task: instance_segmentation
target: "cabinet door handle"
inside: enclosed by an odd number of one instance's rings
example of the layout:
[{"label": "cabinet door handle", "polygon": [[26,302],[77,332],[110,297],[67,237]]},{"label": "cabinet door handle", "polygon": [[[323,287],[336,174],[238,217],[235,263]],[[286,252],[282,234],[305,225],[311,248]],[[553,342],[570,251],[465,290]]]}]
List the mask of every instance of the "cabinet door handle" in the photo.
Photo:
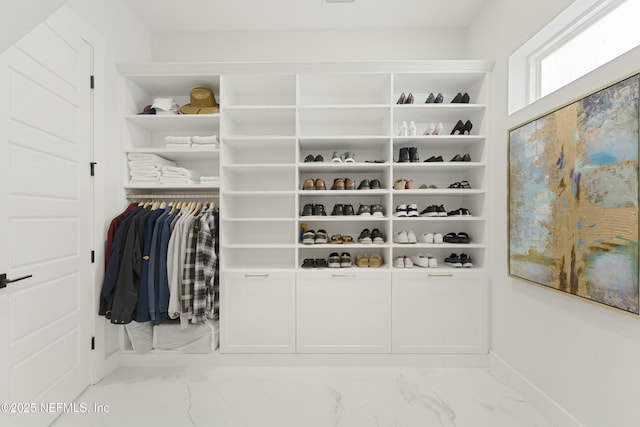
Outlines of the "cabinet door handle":
[{"label": "cabinet door handle", "polygon": [[332,277],[349,277],[353,278],[356,277],[355,274],[332,274]]},{"label": "cabinet door handle", "polygon": [[269,274],[245,274],[244,277],[248,278],[253,277],[269,277]]},{"label": "cabinet door handle", "polygon": [[441,273],[443,274],[428,273],[428,276],[431,277],[452,277],[455,275],[452,273]]}]

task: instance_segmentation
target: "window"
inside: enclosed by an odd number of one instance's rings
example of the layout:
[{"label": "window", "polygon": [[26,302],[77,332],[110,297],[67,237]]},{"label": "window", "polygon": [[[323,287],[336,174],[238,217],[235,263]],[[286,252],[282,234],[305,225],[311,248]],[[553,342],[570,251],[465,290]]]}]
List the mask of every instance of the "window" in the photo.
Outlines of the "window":
[{"label": "window", "polygon": [[513,112],[568,84],[604,64],[640,45],[640,33],[637,29],[637,21],[640,14],[640,0],[577,0],[527,42],[509,58],[509,113]]}]

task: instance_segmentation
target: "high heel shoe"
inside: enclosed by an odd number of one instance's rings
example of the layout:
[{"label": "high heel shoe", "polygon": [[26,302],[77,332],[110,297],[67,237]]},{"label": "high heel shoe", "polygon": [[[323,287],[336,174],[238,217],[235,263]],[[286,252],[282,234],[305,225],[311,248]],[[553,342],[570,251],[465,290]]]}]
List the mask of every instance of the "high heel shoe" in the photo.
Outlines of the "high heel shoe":
[{"label": "high heel shoe", "polygon": [[464,126],[462,132],[463,135],[469,135],[471,130],[473,126],[471,122],[468,119],[464,124]]},{"label": "high heel shoe", "polygon": [[462,93],[459,92],[451,101],[451,103],[461,103],[462,101],[463,96]]},{"label": "high heel shoe", "polygon": [[406,99],[404,103],[405,104],[413,104],[414,100],[412,93],[409,93],[409,94]]},{"label": "high heel shoe", "polygon": [[407,122],[403,120],[399,126],[398,136],[408,136],[408,129]]},{"label": "high heel shoe", "polygon": [[443,133],[444,129],[443,125],[440,121],[435,127],[434,131],[431,133],[434,135],[440,135]]},{"label": "high heel shoe", "polygon": [[460,102],[463,103],[468,103],[470,102],[470,98],[469,94],[465,92]]},{"label": "high heel shoe", "polygon": [[408,132],[409,136],[416,136],[417,134],[417,129],[415,124],[414,121],[410,121],[408,128]]},{"label": "high heel shoe", "polygon": [[460,135],[463,133],[465,125],[461,120],[458,120],[458,121],[452,131],[451,130],[451,135]]},{"label": "high heel shoe", "polygon": [[435,101],[435,97],[433,93],[431,92],[428,96],[425,102],[426,103],[434,103]]},{"label": "high heel shoe", "polygon": [[444,99],[442,94],[440,93],[439,92],[435,99],[434,103],[443,103],[443,99]]},{"label": "high heel shoe", "polygon": [[404,104],[406,100],[405,94],[403,93],[402,93],[396,103],[397,104]]},{"label": "high heel shoe", "polygon": [[434,123],[428,123],[426,128],[423,133],[423,135],[432,135],[435,131],[436,128]]}]

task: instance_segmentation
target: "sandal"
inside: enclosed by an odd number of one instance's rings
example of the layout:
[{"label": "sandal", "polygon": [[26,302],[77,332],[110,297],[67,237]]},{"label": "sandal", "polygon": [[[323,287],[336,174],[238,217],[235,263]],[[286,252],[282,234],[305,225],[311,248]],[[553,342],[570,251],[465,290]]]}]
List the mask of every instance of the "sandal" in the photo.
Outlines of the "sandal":
[{"label": "sandal", "polygon": [[471,189],[469,182],[466,180],[464,180],[459,183],[460,185],[459,189],[460,188],[467,189]]},{"label": "sandal", "polygon": [[378,254],[374,254],[369,257],[369,267],[373,268],[377,268],[382,266],[383,265],[383,261],[382,257]]},{"label": "sandal", "polygon": [[356,258],[356,265],[359,267],[369,267],[369,259],[367,255],[368,254],[358,254]]},{"label": "sandal", "polygon": [[458,243],[466,244],[470,243],[470,238],[468,234],[464,232],[461,232],[457,234]]},{"label": "sandal", "polygon": [[406,180],[405,185],[405,189],[409,190],[414,188],[414,181],[412,180]]},{"label": "sandal", "polygon": [[341,235],[343,245],[344,244],[353,244],[355,243],[353,237],[349,235],[343,235],[345,234]]},{"label": "sandal", "polygon": [[446,243],[460,243],[457,235],[456,234],[456,233],[451,232],[453,233],[449,233],[443,236],[443,241]]},{"label": "sandal", "polygon": [[335,234],[330,237],[330,243],[333,244],[341,244],[343,243],[342,236],[339,234]]}]

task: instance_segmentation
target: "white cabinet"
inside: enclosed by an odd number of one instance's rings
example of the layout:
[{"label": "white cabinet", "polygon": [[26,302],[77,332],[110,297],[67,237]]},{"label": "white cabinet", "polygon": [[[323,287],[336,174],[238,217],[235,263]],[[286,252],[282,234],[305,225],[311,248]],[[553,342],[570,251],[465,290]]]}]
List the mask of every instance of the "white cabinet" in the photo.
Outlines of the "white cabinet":
[{"label": "white cabinet", "polygon": [[486,353],[488,348],[488,279],[486,273],[476,272],[452,272],[394,271],[392,281],[393,353]]},{"label": "white cabinet", "polygon": [[222,272],[221,277],[221,295],[220,322],[221,352],[230,353],[290,353],[295,352],[295,272],[254,271],[250,273]]},{"label": "white cabinet", "polygon": [[389,271],[363,271],[348,269],[327,269],[320,271],[298,271],[297,276],[296,290],[297,328],[297,352],[302,353],[391,353],[391,283]]}]

